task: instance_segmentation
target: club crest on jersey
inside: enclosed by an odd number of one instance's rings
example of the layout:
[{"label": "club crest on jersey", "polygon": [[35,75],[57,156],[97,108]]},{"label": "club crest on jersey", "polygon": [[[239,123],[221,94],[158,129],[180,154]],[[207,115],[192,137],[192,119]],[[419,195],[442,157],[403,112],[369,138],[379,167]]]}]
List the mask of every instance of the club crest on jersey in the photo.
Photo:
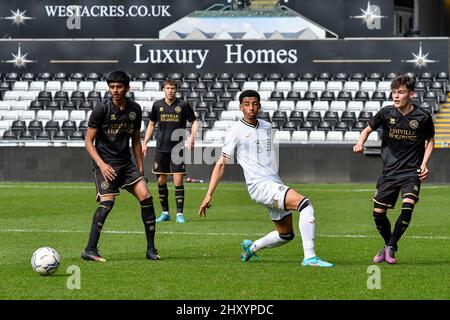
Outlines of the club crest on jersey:
[{"label": "club crest on jersey", "polygon": [[117,116],[115,114],[111,114],[111,121],[113,121],[117,120]]},{"label": "club crest on jersey", "polygon": [[101,188],[103,189],[107,189],[109,186],[109,185],[108,181],[103,181],[101,184]]},{"label": "club crest on jersey", "polygon": [[180,106],[176,106],[175,108],[175,112],[178,113],[182,112],[181,111],[181,107]]},{"label": "club crest on jersey", "polygon": [[130,112],[129,115],[130,120],[134,121],[136,118],[136,113],[134,112]]},{"label": "club crest on jersey", "polygon": [[396,120],[395,122],[395,118],[390,118],[389,121],[390,124],[395,124]]},{"label": "club crest on jersey", "polygon": [[409,126],[413,129],[417,129],[419,125],[418,121],[416,120],[412,120],[409,122]]},{"label": "club crest on jersey", "polygon": [[159,111],[162,112],[164,111],[164,108],[162,107],[161,106]]}]

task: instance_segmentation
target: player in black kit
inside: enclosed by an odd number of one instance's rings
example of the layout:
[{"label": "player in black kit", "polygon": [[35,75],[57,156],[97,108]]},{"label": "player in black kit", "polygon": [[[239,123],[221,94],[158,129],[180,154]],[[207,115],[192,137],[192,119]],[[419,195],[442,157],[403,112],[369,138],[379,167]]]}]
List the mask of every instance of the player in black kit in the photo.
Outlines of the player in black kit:
[{"label": "player in black kit", "polygon": [[[142,219],[144,224],[147,242],[147,249],[146,258],[152,260],[159,260],[160,258],[154,245],[155,227],[155,214],[152,197],[145,182],[140,135],[140,129],[142,118],[141,106],[125,96],[129,88],[130,77],[123,71],[113,71],[107,75],[106,79],[111,95],[111,99],[105,99],[102,104],[95,107],[89,119],[85,142],[86,148],[93,161],[93,169],[99,205],[93,217],[88,243],[80,257],[86,260],[102,262],[107,261],[99,254],[97,246],[102,228],[107,216],[114,206],[115,197],[120,194],[119,188],[125,189],[134,195],[140,203]],[[132,142],[132,147],[136,165],[132,161],[129,145],[130,137]]]},{"label": "player in black kit", "polygon": [[183,178],[186,173],[185,165],[183,161],[183,151],[185,130],[187,121],[192,122],[191,132],[186,143],[188,148],[193,148],[198,124],[194,113],[189,103],[183,100],[176,98],[177,83],[173,80],[166,80],[163,84],[163,90],[166,98],[154,102],[150,117],[150,122],[147,128],[143,144],[143,155],[146,156],[147,152],[147,145],[155,129],[158,124],[159,133],[157,139],[155,157],[152,172],[157,176],[159,196],[162,209],[162,214],[156,221],[158,222],[170,220],[168,199],[167,178],[168,175],[173,175],[177,213],[176,221],[179,223],[185,223],[185,218],[183,214],[184,202],[184,191]]},{"label": "player in black kit", "polygon": [[[375,194],[373,198],[374,205],[373,214],[377,229],[385,241],[385,247],[372,259],[376,264],[385,261],[390,264],[396,264],[395,253],[398,249],[397,243],[409,225],[414,207],[419,200],[420,184],[428,177],[429,171],[427,165],[434,147],[434,126],[431,115],[426,111],[419,108],[413,104],[415,80],[407,76],[399,76],[392,81],[391,87],[394,104],[383,108],[370,120],[368,126],[362,131],[357,144],[353,148],[353,152],[363,152],[363,145],[372,131],[382,128],[382,138],[381,153],[383,165],[382,175],[378,180]],[[399,193],[403,199],[401,213],[395,224],[393,232],[391,234],[391,225],[387,215],[387,209],[391,209],[395,206]]]}]

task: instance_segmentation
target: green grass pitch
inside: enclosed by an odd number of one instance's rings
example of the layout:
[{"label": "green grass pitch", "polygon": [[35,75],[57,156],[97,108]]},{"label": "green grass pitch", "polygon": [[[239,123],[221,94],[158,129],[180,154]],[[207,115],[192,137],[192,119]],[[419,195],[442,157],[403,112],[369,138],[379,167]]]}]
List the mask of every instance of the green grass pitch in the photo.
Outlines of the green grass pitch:
[{"label": "green grass pitch", "polygon": [[[87,240],[92,214],[97,206],[94,198],[95,190],[92,183],[0,183],[0,299],[209,299],[274,299],[448,299],[450,295],[449,250],[450,239],[449,186],[422,185],[421,199],[414,212],[411,225],[399,244],[398,264],[392,266],[384,263],[379,265],[379,288],[369,289],[371,259],[383,244],[373,224],[371,198],[375,185],[346,184],[292,185],[295,189],[309,197],[314,204],[317,222],[316,248],[319,256],[335,264],[334,268],[327,269],[307,268],[301,266],[302,251],[298,225],[298,214],[294,214],[296,237],[292,242],[282,247],[260,251],[261,261],[243,263],[239,261],[241,241],[246,238],[254,240],[271,231],[273,227],[264,208],[251,201],[243,183],[223,183],[219,185],[206,218],[199,218],[196,213],[206,191],[207,184],[186,184],[186,196],[185,211],[188,222],[181,226],[174,221],[157,224],[156,242],[162,261],[149,261],[145,259],[145,240],[138,202],[128,192],[122,192],[105,224],[99,246],[107,263],[86,262],[79,258]],[[33,251],[42,245],[57,249],[62,258],[60,267],[53,276],[43,277],[33,271],[29,262]],[[74,279],[66,270],[74,265],[80,268],[80,289],[69,289],[67,283]],[[157,214],[161,212],[155,184],[151,183],[150,188],[153,195]],[[393,226],[400,210],[398,205],[389,215]],[[173,187],[169,189],[171,212],[174,207]]]}]

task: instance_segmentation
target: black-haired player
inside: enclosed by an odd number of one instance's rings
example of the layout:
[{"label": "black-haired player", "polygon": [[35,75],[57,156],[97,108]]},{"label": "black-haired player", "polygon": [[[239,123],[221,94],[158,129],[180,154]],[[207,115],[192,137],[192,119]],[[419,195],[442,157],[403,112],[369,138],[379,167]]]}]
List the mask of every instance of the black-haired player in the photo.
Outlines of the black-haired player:
[{"label": "black-haired player", "polygon": [[[427,178],[429,173],[427,166],[434,147],[434,125],[430,113],[417,107],[413,103],[415,80],[407,76],[399,76],[392,81],[391,87],[394,104],[383,108],[370,120],[368,126],[362,131],[358,142],[353,148],[354,152],[362,152],[364,143],[372,131],[382,128],[382,140],[381,153],[383,164],[383,172],[377,183],[376,192],[373,198],[374,204],[373,215],[377,229],[385,241],[385,247],[372,259],[376,264],[385,261],[390,264],[396,264],[395,253],[398,248],[398,242],[410,223],[415,204],[419,201],[420,183]],[[391,225],[387,215],[387,209],[393,209],[400,193],[402,200],[402,206],[401,213],[395,224],[393,231],[391,233]]]},{"label": "black-haired player", "polygon": [[152,172],[157,176],[159,196],[162,209],[162,214],[156,221],[158,222],[170,220],[167,184],[167,176],[172,174],[175,187],[175,196],[177,212],[176,221],[179,223],[185,223],[185,218],[183,213],[184,203],[184,190],[183,179],[186,172],[183,155],[184,138],[187,120],[192,123],[191,132],[188,138],[187,143],[188,148],[194,147],[195,137],[198,124],[194,113],[189,103],[183,100],[176,98],[177,83],[173,80],[165,80],[163,84],[164,98],[154,102],[150,117],[150,122],[147,128],[143,144],[143,155],[146,156],[147,152],[147,145],[155,129],[156,125],[158,125],[159,132],[157,140],[155,157]]},{"label": "black-haired player", "polygon": [[[147,242],[147,249],[146,258],[152,260],[159,260],[160,258],[154,244],[155,228],[155,214],[152,197],[145,182],[140,135],[140,129],[142,118],[141,106],[126,97],[129,86],[130,78],[124,71],[113,71],[107,75],[107,81],[111,98],[106,100],[101,104],[95,107],[88,122],[88,128],[85,139],[86,148],[93,161],[93,167],[99,205],[93,217],[88,244],[80,256],[85,260],[105,262],[104,258],[100,256],[97,246],[102,228],[107,217],[114,205],[115,197],[120,194],[119,188],[125,189],[134,195],[140,203],[142,220],[144,224]],[[132,161],[129,145],[130,137],[132,142],[132,147],[136,165]]]}]

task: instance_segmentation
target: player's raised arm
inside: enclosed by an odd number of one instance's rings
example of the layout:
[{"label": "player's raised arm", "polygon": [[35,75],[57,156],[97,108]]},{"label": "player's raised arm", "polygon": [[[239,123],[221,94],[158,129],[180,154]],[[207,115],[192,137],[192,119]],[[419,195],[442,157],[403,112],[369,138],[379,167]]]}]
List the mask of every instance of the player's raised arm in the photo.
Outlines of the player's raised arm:
[{"label": "player's raised arm", "polygon": [[354,145],[353,150],[355,153],[359,153],[363,151],[364,149],[364,144],[366,141],[368,137],[373,130],[369,125],[361,132],[358,141],[356,145]]},{"label": "player's raised arm", "polygon": [[197,214],[201,217],[205,217],[206,215],[206,209],[211,207],[211,204],[212,196],[223,175],[227,161],[227,158],[223,155],[221,155],[216,164],[211,175],[211,177],[209,185],[208,190]]}]

